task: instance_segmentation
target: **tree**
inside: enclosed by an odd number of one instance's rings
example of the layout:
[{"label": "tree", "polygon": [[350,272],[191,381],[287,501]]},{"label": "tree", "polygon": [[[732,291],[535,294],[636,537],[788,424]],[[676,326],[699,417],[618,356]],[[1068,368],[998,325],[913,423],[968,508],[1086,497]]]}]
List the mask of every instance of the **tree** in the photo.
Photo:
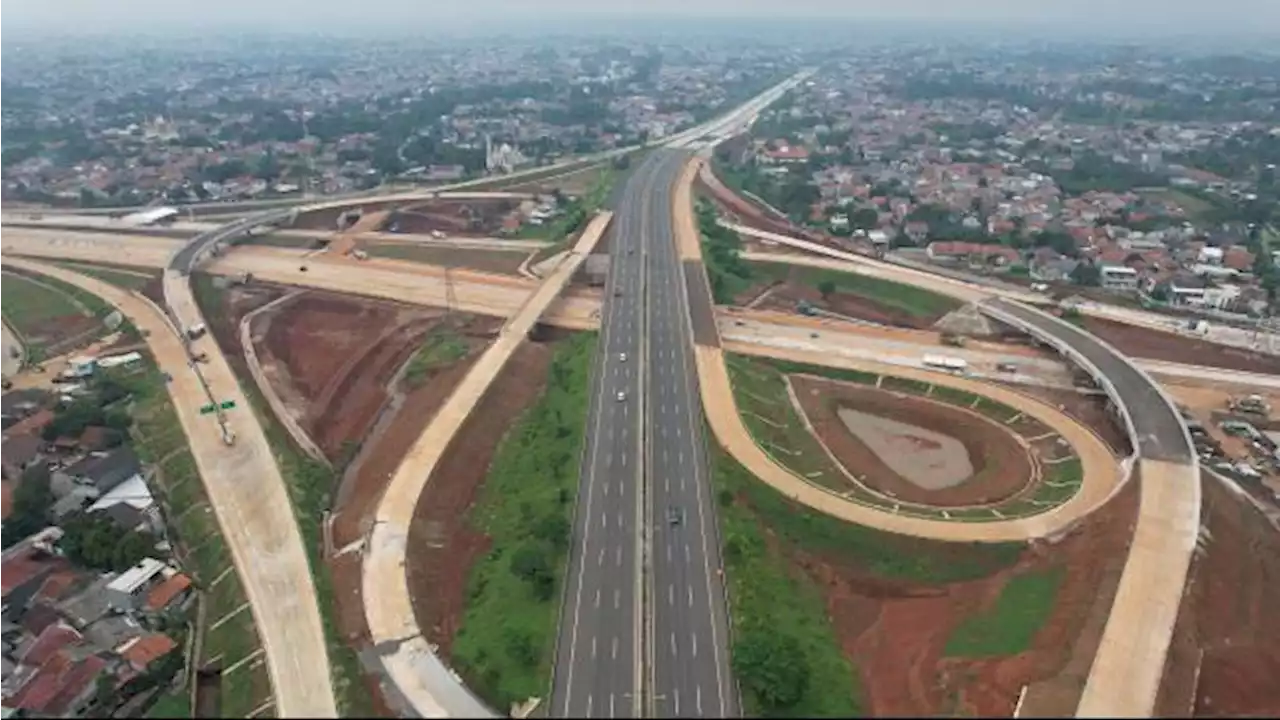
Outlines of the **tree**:
[{"label": "tree", "polygon": [[824,299],[833,294],[836,290],[836,285],[834,281],[829,279],[824,279],[818,285],[819,291]]},{"label": "tree", "polygon": [[798,642],[792,636],[782,635],[765,628],[752,628],[745,631],[733,645],[732,666],[743,686],[754,695],[765,714],[772,714],[795,706],[806,694],[810,679],[810,670],[808,659]]},{"label": "tree", "polygon": [[559,549],[567,547],[570,534],[570,524],[558,510],[541,517],[535,526],[533,532],[536,537]]},{"label": "tree", "polygon": [[1101,279],[1101,271],[1098,267],[1091,263],[1085,262],[1080,262],[1072,271],[1070,275],[1073,282],[1079,285],[1086,286],[1096,286],[1100,285]]},{"label": "tree", "polygon": [[12,509],[9,517],[5,519],[5,529],[3,535],[3,546],[7,548],[48,526],[48,513],[54,502],[54,497],[50,484],[50,472],[42,462],[24,470],[14,493]]},{"label": "tree", "polygon": [[509,567],[512,573],[521,579],[530,584],[537,599],[545,601],[550,599],[554,586],[554,576],[545,549],[538,543],[526,543],[516,550],[511,559]]},{"label": "tree", "polygon": [[132,567],[154,552],[155,539],[143,532],[119,528],[109,517],[96,513],[79,513],[64,521],[62,527],[64,534],[59,544],[65,555],[75,564],[91,569],[121,572]]},{"label": "tree", "polygon": [[867,230],[873,229],[877,226],[879,219],[879,214],[874,208],[861,208],[853,213],[850,219],[851,226],[855,228]]}]

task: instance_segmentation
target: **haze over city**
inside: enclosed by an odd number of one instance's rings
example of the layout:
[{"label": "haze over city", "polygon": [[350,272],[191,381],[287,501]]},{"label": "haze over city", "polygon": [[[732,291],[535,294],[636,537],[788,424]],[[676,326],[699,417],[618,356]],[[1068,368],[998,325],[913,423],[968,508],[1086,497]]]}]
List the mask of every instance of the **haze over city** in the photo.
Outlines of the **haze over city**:
[{"label": "haze over city", "polygon": [[1076,2],[1030,2],[1019,0],[904,0],[888,3],[877,0],[797,0],[783,4],[762,0],[657,0],[604,3],[581,0],[477,0],[465,3],[403,0],[368,0],[361,2],[290,0],[229,0],[213,3],[190,0],[50,0],[8,0],[3,7],[4,33],[27,32],[140,32],[230,28],[297,32],[323,30],[333,32],[360,30],[431,34],[448,31],[481,31],[488,29],[540,32],[565,25],[581,29],[628,31],[623,22],[699,18],[745,22],[765,20],[786,25],[818,21],[923,26],[929,28],[991,28],[1023,26],[1074,34],[1131,35],[1205,33],[1238,35],[1280,32],[1280,4],[1269,0],[1226,0],[1210,3],[1187,0],[1083,0]]}]

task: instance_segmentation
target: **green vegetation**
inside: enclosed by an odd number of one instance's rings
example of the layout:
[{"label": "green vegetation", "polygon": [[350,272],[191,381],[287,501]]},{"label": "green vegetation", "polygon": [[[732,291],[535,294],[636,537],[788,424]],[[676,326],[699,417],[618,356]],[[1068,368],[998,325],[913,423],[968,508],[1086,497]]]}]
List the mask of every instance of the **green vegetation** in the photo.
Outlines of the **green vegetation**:
[{"label": "green vegetation", "polygon": [[470,349],[463,339],[447,328],[437,327],[428,335],[423,344],[410,360],[405,370],[403,378],[408,387],[417,388],[427,381],[437,369],[452,363],[466,356]]},{"label": "green vegetation", "polygon": [[741,240],[736,233],[718,224],[714,207],[707,200],[699,200],[697,208],[697,220],[702,240],[703,258],[714,301],[720,304],[732,304],[737,296],[751,285],[753,264],[742,261],[740,256]]},{"label": "green vegetation", "polygon": [[713,446],[711,450],[713,480],[719,499],[720,526],[725,540],[725,570],[731,598],[733,627],[732,666],[742,688],[747,716],[788,717],[850,717],[862,714],[856,676],[840,649],[819,585],[802,573],[780,547],[766,541],[766,527],[748,505],[734,500],[752,488],[768,490],[722,450]]},{"label": "green vegetation", "polygon": [[[336,626],[335,613],[335,593],[329,571],[322,558],[322,519],[330,507],[331,491],[337,484],[337,472],[310,458],[294,445],[288,433],[279,423],[253,380],[240,377],[240,385],[263,429],[271,446],[288,492],[315,583],[319,609],[326,636],[333,688],[339,713],[345,716],[372,716],[374,708],[356,652],[344,641]],[[193,294],[205,317],[217,317],[223,314],[223,291],[215,286],[211,277],[203,272],[192,275]]]},{"label": "green vegetation", "polygon": [[[198,664],[221,657],[225,668],[247,657],[261,647],[251,613],[245,610],[214,628],[213,623],[239,610],[248,601],[211,507],[181,424],[165,387],[165,379],[144,350],[145,362],[132,368],[114,368],[102,376],[127,388],[130,399],[131,444],[141,460],[155,470],[150,485],[159,500],[170,535],[176,540],[176,555],[200,591],[204,592],[205,630]],[[243,717],[270,698],[271,689],[266,667],[245,665],[223,676],[222,709],[229,716]]]},{"label": "green vegetation", "polygon": [[59,525],[65,533],[59,542],[59,547],[67,557],[78,566],[105,571],[124,572],[154,553],[155,538],[149,533],[123,529],[107,516],[99,513],[88,514],[78,513],[66,519]]},{"label": "green vegetation", "polygon": [[957,406],[967,408],[971,407],[978,401],[980,396],[970,392],[943,385],[934,385],[931,397],[940,401]]},{"label": "green vegetation", "polygon": [[479,499],[469,515],[471,524],[490,538],[490,550],[471,570],[467,608],[452,651],[456,666],[470,687],[497,709],[548,693],[554,652],[559,591],[571,536],[571,520],[588,404],[588,376],[597,336],[583,333],[572,336],[556,347],[545,392],[508,431],[491,462]]},{"label": "green vegetation", "polygon": [[917,395],[925,395],[928,391],[931,384],[926,382],[909,378],[903,378],[894,376],[886,375],[881,382],[880,388],[887,391],[892,391],[912,394]]},{"label": "green vegetation", "polygon": [[190,718],[194,716],[191,705],[189,692],[184,689],[164,694],[159,697],[147,713],[148,718]]},{"label": "green vegetation", "polygon": [[993,607],[970,617],[955,629],[946,644],[944,655],[950,657],[980,658],[1013,656],[1028,650],[1036,634],[1051,614],[1058,590],[1065,576],[1065,569],[1059,566],[1048,570],[1023,573],[1010,578],[1003,588]]},{"label": "green vegetation", "polygon": [[1022,413],[1016,409],[985,396],[983,396],[979,401],[977,405],[971,409],[990,418],[1003,424]]},{"label": "green vegetation", "polygon": [[141,272],[137,273],[78,262],[59,262],[57,264],[73,272],[92,277],[125,289],[134,290],[141,290],[146,284],[157,276],[156,274]]},{"label": "green vegetation", "polygon": [[560,240],[569,238],[583,228],[593,213],[603,205],[608,198],[618,174],[611,166],[601,166],[594,186],[581,196],[568,201],[557,193],[558,202],[563,211],[550,222],[540,225],[523,224],[513,237],[524,239]]},{"label": "green vegetation", "polygon": [[941,316],[962,306],[957,300],[919,287],[854,273],[828,269],[778,263],[750,262],[750,273],[777,280],[786,279],[826,291],[827,295],[837,292],[851,295],[914,318],[928,318]]},{"label": "green vegetation", "polygon": [[756,362],[741,355],[726,355],[725,360],[728,368],[735,399],[744,422],[756,443],[784,467],[818,485],[838,491],[850,490],[852,486],[838,465],[833,461],[804,423],[790,398],[784,374],[766,363]]},{"label": "green vegetation", "polygon": [[79,315],[83,314],[69,296],[45,286],[43,281],[37,282],[19,274],[6,272],[0,291],[2,301],[4,318],[16,330],[26,336],[30,334],[31,328],[43,322],[70,315]]}]

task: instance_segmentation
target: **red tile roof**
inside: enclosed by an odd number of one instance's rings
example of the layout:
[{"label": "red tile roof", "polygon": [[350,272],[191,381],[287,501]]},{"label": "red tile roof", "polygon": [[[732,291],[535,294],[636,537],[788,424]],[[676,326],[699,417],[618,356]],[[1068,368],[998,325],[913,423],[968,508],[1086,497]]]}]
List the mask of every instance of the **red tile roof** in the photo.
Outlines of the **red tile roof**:
[{"label": "red tile roof", "polygon": [[75,700],[89,691],[107,664],[102,658],[91,656],[77,663],[73,661],[64,654],[59,653],[43,664],[8,702],[11,706],[50,716],[62,716],[68,711]]},{"label": "red tile roof", "polygon": [[33,644],[17,659],[22,664],[34,667],[42,666],[50,659],[64,649],[81,641],[82,637],[80,633],[65,623],[58,622],[47,626],[37,637]]},{"label": "red tile roof", "polygon": [[176,573],[152,588],[148,593],[146,600],[146,608],[151,611],[158,611],[168,606],[174,599],[191,586],[191,579],[183,573]]},{"label": "red tile roof", "polygon": [[127,645],[120,654],[135,670],[142,672],[153,662],[174,650],[177,646],[175,641],[166,635],[157,633],[137,638]]},{"label": "red tile roof", "polygon": [[11,437],[22,434],[34,433],[38,433],[55,418],[52,410],[46,409],[41,409],[31,415],[11,425],[6,431],[6,435]]},{"label": "red tile roof", "polygon": [[61,569],[67,567],[68,563],[64,559],[46,554],[34,547],[29,546],[0,561],[0,588],[5,596],[18,587],[30,581],[46,570]]}]

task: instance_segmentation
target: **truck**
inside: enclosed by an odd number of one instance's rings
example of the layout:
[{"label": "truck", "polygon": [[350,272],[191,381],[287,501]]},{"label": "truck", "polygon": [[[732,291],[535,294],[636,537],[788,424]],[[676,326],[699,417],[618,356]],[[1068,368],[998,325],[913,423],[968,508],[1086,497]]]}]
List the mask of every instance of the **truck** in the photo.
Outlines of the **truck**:
[{"label": "truck", "polygon": [[195,340],[204,335],[207,329],[205,323],[201,322],[188,327],[186,331],[187,338],[190,340]]},{"label": "truck", "polygon": [[358,260],[362,261],[367,259],[368,255],[366,251],[359,249],[353,249],[351,252],[352,257]]},{"label": "truck", "polygon": [[808,316],[813,316],[817,314],[816,308],[810,303],[804,300],[800,300],[797,304],[797,313]]},{"label": "truck", "polygon": [[963,372],[967,367],[967,362],[963,359],[954,357],[937,355],[924,355],[921,362],[927,367],[955,372]]},{"label": "truck", "polygon": [[1255,394],[1245,396],[1236,398],[1231,398],[1228,402],[1229,409],[1234,412],[1249,414],[1259,415],[1263,417],[1269,417],[1270,411],[1270,405],[1262,396]]},{"label": "truck", "polygon": [[439,230],[431,230],[429,235],[433,238],[438,239],[443,239],[447,236],[443,231]]},{"label": "truck", "polygon": [[967,339],[962,335],[949,331],[945,331],[941,333],[941,343],[944,345],[954,347],[964,347]]}]

